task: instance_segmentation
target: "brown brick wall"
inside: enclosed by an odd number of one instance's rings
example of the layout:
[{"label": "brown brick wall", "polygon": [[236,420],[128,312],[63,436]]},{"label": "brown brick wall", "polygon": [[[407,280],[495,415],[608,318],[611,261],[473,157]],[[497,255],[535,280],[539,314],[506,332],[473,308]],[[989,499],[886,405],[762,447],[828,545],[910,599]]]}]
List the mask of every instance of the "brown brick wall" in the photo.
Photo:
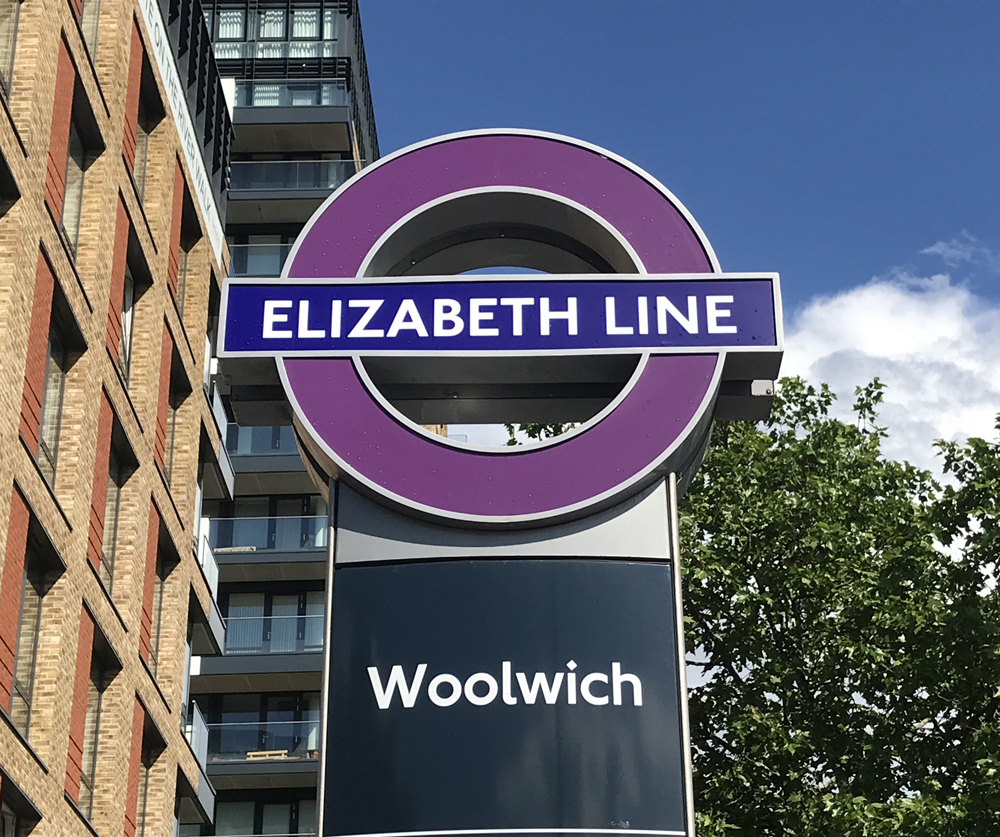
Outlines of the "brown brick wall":
[{"label": "brown brick wall", "polygon": [[39,252],[35,280],[25,367],[20,420],[20,431],[33,452],[37,448],[40,430],[42,400],[50,321],[55,282],[51,267],[43,254]]},{"label": "brown brick wall", "polygon": [[99,571],[102,554],[105,521],[104,517],[107,497],[109,476],[109,464],[113,423],[113,410],[105,392],[101,399],[98,418],[97,449],[92,488],[87,555],[93,567]]},{"label": "brown brick wall", "polygon": [[139,653],[142,659],[148,663],[150,660],[156,565],[161,521],[161,517],[155,504],[151,503],[149,510],[148,527],[142,588],[139,648]]},{"label": "brown brick wall", "polygon": [[137,825],[138,794],[142,755],[143,733],[143,728],[145,720],[145,711],[139,699],[135,698],[134,703],[128,771],[127,785],[125,803],[124,837],[135,837]]},{"label": "brown brick wall", "polygon": [[64,40],[60,40],[58,49],[55,99],[52,112],[51,130],[49,139],[45,193],[51,210],[57,219],[61,218],[65,183],[67,152],[70,130],[76,74],[75,68],[68,48]]},{"label": "brown brick wall", "polygon": [[167,274],[168,282],[173,293],[176,297],[178,282],[181,227],[185,186],[184,176],[178,159],[175,168],[172,196],[171,229],[168,250],[168,270]]},{"label": "brown brick wall", "polygon": [[143,47],[137,21],[133,21],[128,76],[122,149],[129,169],[133,169],[135,160],[137,137],[137,126],[143,57]]},{"label": "brown brick wall", "polygon": [[[141,199],[133,186],[125,154],[125,125],[131,123],[128,85],[136,20],[143,44],[152,42],[134,0],[102,0],[95,54],[87,52],[71,3],[66,0],[24,0],[20,7],[10,94],[0,102],[0,150],[22,196],[0,219],[0,501],[0,598],[20,594],[26,525],[2,525],[27,519],[27,509],[44,529],[66,568],[43,597],[29,727],[25,742],[8,720],[10,648],[0,639],[0,770],[23,790],[43,816],[32,837],[93,837],[93,832],[63,795],[78,784],[79,760],[74,705],[80,652],[93,646],[80,636],[82,608],[87,611],[124,666],[103,695],[91,825],[103,837],[126,834],[135,815],[128,798],[133,766],[136,695],[168,745],[151,769],[147,837],[171,837],[178,769],[197,787],[199,766],[181,732],[180,716],[189,595],[195,594],[207,610],[210,595],[191,549],[198,448],[177,449],[170,485],[165,482],[154,456],[165,322],[176,346],[173,356],[191,382],[201,380],[210,275],[226,276],[228,268],[215,260],[206,236],[191,250],[183,319],[174,300],[168,270],[170,242],[180,227],[173,222],[178,164],[184,181],[192,182],[170,114],[151,133],[145,193]],[[87,346],[68,371],[54,486],[46,484],[35,461],[41,391],[53,291],[57,286]],[[139,464],[123,487],[113,582],[108,590],[91,564],[96,475],[108,467],[99,418],[106,398]],[[73,89],[88,102],[106,150],[86,169],[77,252],[65,246],[59,227]],[[146,598],[147,568],[155,568],[155,539],[149,539],[151,504],[181,559],[165,581],[159,658],[155,678],[143,663],[150,642]],[[134,243],[131,254],[145,262],[152,280],[136,302],[131,369],[127,382],[119,373],[114,352],[129,231]],[[207,400],[197,386],[179,413],[178,438],[195,441],[204,428],[215,447],[221,442]],[[163,81],[154,62],[152,75],[166,102]],[[14,611],[0,605],[0,631]]]},{"label": "brown brick wall", "polygon": [[164,323],[162,334],[161,353],[159,367],[159,379],[158,398],[156,412],[154,455],[159,466],[164,468],[167,439],[167,426],[171,371],[174,343],[169,327]]},{"label": "brown brick wall", "polygon": [[16,487],[12,494],[8,525],[6,551],[2,577],[0,577],[0,708],[10,711],[13,685],[14,665],[18,634],[18,616],[20,611],[25,561],[30,515],[26,502]]},{"label": "brown brick wall", "polygon": [[74,683],[72,697],[65,785],[65,791],[75,801],[79,801],[85,726],[95,630],[94,618],[86,608],[81,608],[79,626]]}]

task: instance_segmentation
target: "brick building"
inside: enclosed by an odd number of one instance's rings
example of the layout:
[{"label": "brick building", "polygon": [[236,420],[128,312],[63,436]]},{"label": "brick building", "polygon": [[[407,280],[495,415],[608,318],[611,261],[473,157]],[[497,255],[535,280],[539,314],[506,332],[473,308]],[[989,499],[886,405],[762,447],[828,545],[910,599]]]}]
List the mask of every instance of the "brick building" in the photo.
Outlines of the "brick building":
[{"label": "brick building", "polygon": [[189,721],[188,668],[191,657],[221,653],[225,633],[217,602],[217,572],[197,540],[201,502],[231,498],[233,474],[223,442],[225,416],[210,373],[213,315],[229,262],[223,227],[232,127],[199,0],[0,0],[0,521],[0,638],[0,835],[167,837],[189,822],[210,832],[215,795]]}]

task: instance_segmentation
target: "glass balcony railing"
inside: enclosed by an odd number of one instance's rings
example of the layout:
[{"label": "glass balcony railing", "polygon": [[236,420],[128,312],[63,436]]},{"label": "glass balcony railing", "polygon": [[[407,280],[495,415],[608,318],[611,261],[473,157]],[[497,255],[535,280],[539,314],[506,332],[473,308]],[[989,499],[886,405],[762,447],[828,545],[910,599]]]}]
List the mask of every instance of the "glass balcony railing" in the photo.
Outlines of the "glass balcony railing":
[{"label": "glass balcony railing", "polygon": [[319,740],[319,720],[291,720],[293,721],[240,722],[208,724],[209,739],[208,754],[209,762],[237,762],[279,760],[305,760],[318,758]]},{"label": "glass balcony railing", "polygon": [[204,770],[208,757],[209,739],[208,726],[201,711],[196,702],[192,702],[189,721],[184,729],[184,734],[191,746],[200,765]]},{"label": "glass balcony railing", "polygon": [[230,266],[230,276],[261,276],[272,277],[279,276],[292,246],[291,242],[280,244],[229,244],[231,257]]},{"label": "glass balcony railing", "polygon": [[227,552],[286,551],[300,551],[326,548],[328,517],[323,516],[240,518],[218,518],[210,521],[209,544],[215,555]]},{"label": "glass balcony railing", "polygon": [[277,59],[336,58],[344,55],[338,41],[322,40],[264,41],[216,41],[214,48],[216,60],[247,59]]},{"label": "glass balcony railing", "polygon": [[230,655],[272,654],[321,651],[323,646],[323,635],[324,615],[320,614],[277,616],[231,616],[227,618],[224,654]]},{"label": "glass balcony railing", "polygon": [[214,556],[210,547],[208,538],[203,537],[198,552],[198,560],[204,572],[207,583],[212,594],[213,599],[218,600],[219,568]]},{"label": "glass balcony railing", "polygon": [[313,80],[285,79],[269,80],[259,79],[236,81],[235,107],[289,107],[348,106],[349,98],[346,79],[323,79]]},{"label": "glass balcony railing", "polygon": [[338,187],[357,172],[359,165],[352,160],[313,160],[309,161],[239,161],[231,163],[229,191],[297,189],[331,190]]},{"label": "glass balcony railing", "polygon": [[292,426],[264,426],[244,427],[229,423],[226,436],[226,448],[230,456],[297,455],[298,451]]}]

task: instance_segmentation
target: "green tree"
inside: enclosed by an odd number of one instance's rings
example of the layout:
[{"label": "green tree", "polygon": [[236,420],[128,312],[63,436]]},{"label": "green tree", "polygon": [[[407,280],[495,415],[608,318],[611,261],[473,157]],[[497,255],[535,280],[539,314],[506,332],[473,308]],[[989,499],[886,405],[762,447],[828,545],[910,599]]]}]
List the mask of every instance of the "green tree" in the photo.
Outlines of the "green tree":
[{"label": "green tree", "polygon": [[882,395],[879,381],[857,391],[855,425],[830,418],[832,392],[785,379],[767,424],[717,424],[709,454],[681,503],[688,647],[695,650],[708,681],[692,690],[690,701],[699,837],[750,835],[947,837],[1000,835],[1000,601],[993,582],[1000,548],[1000,445],[973,438],[966,445],[939,443],[950,484],[941,489],[926,471],[883,457],[876,411]]}]

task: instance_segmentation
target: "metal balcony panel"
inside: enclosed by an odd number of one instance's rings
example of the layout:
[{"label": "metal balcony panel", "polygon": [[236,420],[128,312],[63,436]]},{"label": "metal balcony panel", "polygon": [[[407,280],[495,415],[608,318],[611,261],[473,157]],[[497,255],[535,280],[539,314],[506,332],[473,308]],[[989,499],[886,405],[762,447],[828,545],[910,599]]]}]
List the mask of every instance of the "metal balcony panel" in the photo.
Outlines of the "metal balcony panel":
[{"label": "metal balcony panel", "polygon": [[215,599],[209,596],[210,605],[207,613],[198,598],[193,589],[190,590],[189,619],[192,632],[192,646],[194,653],[204,658],[209,658],[205,655],[221,655],[225,641],[225,624],[217,603]]},{"label": "metal balcony panel", "polygon": [[236,484],[236,495],[258,494],[311,494],[316,492],[316,487],[304,465],[299,470],[292,472],[256,472],[237,475]]},{"label": "metal balcony panel", "polygon": [[314,189],[304,190],[272,189],[274,190],[235,191],[229,193],[227,219],[230,224],[273,224],[304,223],[309,220],[325,199],[332,193],[333,189]]},{"label": "metal balcony panel", "polygon": [[280,788],[315,787],[317,783],[318,760],[308,760],[290,761],[232,762],[209,763],[208,771],[214,786],[221,791]]},{"label": "metal balcony panel", "polygon": [[252,473],[270,473],[274,474],[291,473],[298,473],[304,469],[300,455],[297,451],[293,454],[285,454],[241,455],[232,458],[234,470],[237,475]]},{"label": "metal balcony panel", "polygon": [[225,553],[217,557],[220,573],[220,583],[244,582],[319,580],[326,578],[327,549],[318,549],[311,551],[277,552],[243,552]]},{"label": "metal balcony panel", "polygon": [[[232,153],[346,152],[351,150],[350,123],[350,108],[343,106],[297,106],[279,107],[234,107],[234,123],[237,131]],[[227,218],[227,223],[233,223],[232,218]]]},{"label": "metal balcony panel", "polygon": [[202,657],[197,664],[192,664],[191,693],[274,692],[281,691],[316,691],[321,688],[322,652],[311,653],[271,654],[220,657]]}]

